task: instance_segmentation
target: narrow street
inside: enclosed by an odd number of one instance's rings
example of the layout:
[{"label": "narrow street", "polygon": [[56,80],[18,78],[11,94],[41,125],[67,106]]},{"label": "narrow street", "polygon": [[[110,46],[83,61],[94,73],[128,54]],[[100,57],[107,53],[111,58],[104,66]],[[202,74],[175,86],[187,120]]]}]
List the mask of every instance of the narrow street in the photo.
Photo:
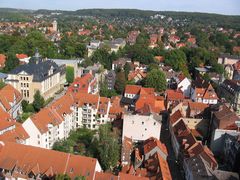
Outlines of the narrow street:
[{"label": "narrow street", "polygon": [[170,133],[168,127],[167,116],[163,116],[163,120],[161,129],[161,133],[160,138],[161,142],[165,144],[167,148],[168,152],[168,162],[170,170],[172,177],[173,180],[184,180],[183,174],[182,174],[180,169],[182,169],[177,162],[175,156],[172,146],[171,142],[171,138]]}]

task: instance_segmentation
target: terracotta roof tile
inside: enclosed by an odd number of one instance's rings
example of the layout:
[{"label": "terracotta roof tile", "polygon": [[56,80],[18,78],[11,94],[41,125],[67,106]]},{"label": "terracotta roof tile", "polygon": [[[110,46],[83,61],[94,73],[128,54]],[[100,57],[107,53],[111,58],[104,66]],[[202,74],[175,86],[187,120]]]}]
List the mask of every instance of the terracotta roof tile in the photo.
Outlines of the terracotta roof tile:
[{"label": "terracotta roof tile", "polygon": [[141,90],[141,86],[133,85],[126,85],[125,89],[125,93],[132,94],[139,94],[140,90]]},{"label": "terracotta roof tile", "polygon": [[3,106],[6,111],[9,111],[11,108],[11,104],[9,103],[13,103],[15,99],[16,103],[17,103],[21,101],[22,100],[22,96],[21,93],[12,86],[8,84],[9,85],[4,86],[1,90],[0,88],[0,104],[1,102]]},{"label": "terracotta roof tile", "polygon": [[[15,166],[21,170],[23,174],[28,174],[32,172],[43,175],[45,173],[49,175],[60,174],[68,174],[72,178],[77,177],[75,176],[81,175],[86,176],[87,179],[92,180],[94,176],[95,169],[97,160],[93,158],[69,154],[61,152],[50,150],[40,148],[36,147],[23,145],[15,143],[9,142],[1,142],[0,153],[0,167],[7,170],[12,170]],[[17,177],[21,174],[16,174]]]}]

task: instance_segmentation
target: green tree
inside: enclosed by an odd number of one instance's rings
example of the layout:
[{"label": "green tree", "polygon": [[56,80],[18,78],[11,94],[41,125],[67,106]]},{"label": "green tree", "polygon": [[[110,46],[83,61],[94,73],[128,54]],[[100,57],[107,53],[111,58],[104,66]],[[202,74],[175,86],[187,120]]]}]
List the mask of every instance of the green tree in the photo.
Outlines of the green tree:
[{"label": "green tree", "polygon": [[26,110],[29,103],[25,100],[24,99],[21,103],[23,112],[28,112]]},{"label": "green tree", "polygon": [[15,54],[11,52],[8,52],[7,57],[7,58],[4,69],[3,68],[4,72],[8,72],[12,70],[19,65],[19,60],[17,59]]},{"label": "green tree", "polygon": [[43,97],[41,95],[39,90],[37,90],[34,96],[33,106],[36,112],[39,112],[42,107],[43,109],[44,103],[45,102]]},{"label": "green tree", "polygon": [[56,175],[55,179],[58,180],[71,180],[71,178],[66,174],[59,174],[57,175]]},{"label": "green tree", "polygon": [[121,94],[124,90],[126,83],[125,73],[121,71],[116,73],[116,78],[115,85],[114,87],[117,93]]},{"label": "green tree", "polygon": [[131,69],[131,67],[129,63],[127,62],[124,66],[124,68],[125,78],[128,79],[128,75]]},{"label": "green tree", "polygon": [[0,89],[2,89],[6,84],[1,80],[0,81]]},{"label": "green tree", "polygon": [[66,69],[66,79],[68,83],[72,83],[74,80],[74,68],[69,66],[67,66]]},{"label": "green tree", "polygon": [[150,71],[147,75],[145,82],[145,86],[147,87],[151,87],[155,89],[156,91],[161,92],[165,90],[166,88],[167,83],[166,82],[166,78],[163,72],[157,69],[154,69]]},{"label": "green tree", "polygon": [[102,64],[106,69],[110,70],[112,65],[112,58],[110,58],[110,55],[106,49],[97,49],[93,54],[91,59],[94,63],[98,63],[98,62]]},{"label": "green tree", "polygon": [[73,179],[75,180],[86,180],[86,177],[82,176],[78,176]]},{"label": "green tree", "polygon": [[117,137],[114,137],[113,133],[111,131],[111,125],[109,124],[104,124],[106,125],[101,125],[99,128],[99,143],[98,147],[100,164],[101,164],[104,170],[111,169],[116,166],[120,156],[120,148],[119,143]]}]

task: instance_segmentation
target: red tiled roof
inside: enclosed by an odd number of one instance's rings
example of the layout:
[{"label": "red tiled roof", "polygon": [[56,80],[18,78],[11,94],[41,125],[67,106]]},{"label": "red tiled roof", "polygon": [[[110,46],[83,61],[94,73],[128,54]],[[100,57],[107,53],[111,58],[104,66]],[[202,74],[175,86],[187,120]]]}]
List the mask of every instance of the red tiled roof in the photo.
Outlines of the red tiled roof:
[{"label": "red tiled roof", "polygon": [[177,111],[173,113],[170,117],[170,121],[172,125],[173,124],[179,120],[179,119],[183,117],[183,116],[180,110],[177,110]]},{"label": "red tiled roof", "polygon": [[15,99],[16,103],[19,103],[21,101],[22,97],[21,93],[12,86],[8,84],[9,85],[4,86],[1,90],[0,88],[0,102],[3,106],[6,111],[9,111],[11,108],[11,104],[9,103],[13,103]]},{"label": "red tiled roof", "polygon": [[16,54],[16,56],[18,59],[22,59],[27,58],[29,57],[25,54]]},{"label": "red tiled roof", "polygon": [[19,141],[28,139],[29,137],[28,133],[25,130],[20,123],[15,122],[15,124],[14,122],[15,128],[12,130],[8,131],[5,133],[1,135],[0,136],[0,140],[3,141],[14,142],[18,143]]},{"label": "red tiled roof", "polygon": [[162,143],[157,139],[153,137],[152,137],[148,138],[148,139],[144,141],[144,146],[143,144],[144,148],[143,147],[144,151],[144,155],[145,154],[149,152],[156,147],[157,147],[167,156],[168,154],[167,149],[165,145],[165,144]]},{"label": "red tiled roof", "polygon": [[178,100],[176,101],[183,100],[184,99],[184,95],[182,91],[178,90],[167,89],[166,92],[167,96],[167,100],[170,101],[175,101]]},{"label": "red tiled roof", "polygon": [[140,92],[141,88],[141,86],[133,85],[126,85],[125,89],[125,93],[130,94],[138,94]]},{"label": "red tiled roof", "polygon": [[1,68],[5,67],[6,57],[5,55],[1,54],[0,55],[0,68]]},{"label": "red tiled roof", "polygon": [[11,119],[10,114],[3,110],[3,109],[0,105],[0,124],[2,120],[3,121],[7,121]]},{"label": "red tiled roof", "polygon": [[96,172],[95,179],[96,180],[118,180],[118,176],[116,176],[110,173],[105,173],[107,172],[103,173],[105,172]]},{"label": "red tiled roof", "polygon": [[88,89],[90,85],[91,81],[95,78],[89,73],[87,74],[86,74],[82,77],[77,77],[74,81],[70,86],[68,89],[68,92],[77,92],[88,93]]},{"label": "red tiled roof", "polygon": [[[94,176],[97,160],[93,158],[76,155],[69,154],[61,152],[30,146],[23,145],[15,143],[9,142],[1,142],[0,147],[0,167],[7,170],[12,170],[15,166],[24,174],[28,174],[32,172],[36,175],[40,174],[42,175],[46,174],[48,176],[53,176],[56,174],[68,174],[72,178],[73,178],[79,175],[86,176],[88,180],[92,180]],[[17,176],[21,174],[20,173],[15,175]]]},{"label": "red tiled roof", "polygon": [[120,179],[123,180],[149,180],[149,178],[145,177],[140,177],[128,174],[125,174],[120,172],[119,175]]}]

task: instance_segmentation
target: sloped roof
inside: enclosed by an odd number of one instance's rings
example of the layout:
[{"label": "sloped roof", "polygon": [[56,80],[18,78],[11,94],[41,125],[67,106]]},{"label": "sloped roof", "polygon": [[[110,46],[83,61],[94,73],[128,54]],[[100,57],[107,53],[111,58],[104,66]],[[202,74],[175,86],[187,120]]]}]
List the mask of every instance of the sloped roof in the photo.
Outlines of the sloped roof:
[{"label": "sloped roof", "polygon": [[41,174],[41,175],[45,174],[49,175],[62,174],[68,174],[72,178],[73,178],[79,175],[86,176],[88,180],[93,179],[97,160],[93,158],[76,155],[69,154],[61,152],[30,146],[9,142],[0,142],[0,167],[8,170],[12,170],[15,166],[21,170],[23,174],[28,174],[32,172],[37,175],[37,174]]},{"label": "sloped roof", "polygon": [[132,94],[139,94],[140,91],[142,87],[137,85],[126,85],[125,89],[125,93]]},{"label": "sloped roof", "polygon": [[[43,60],[38,58],[40,57],[32,57],[29,62],[28,64],[21,65],[17,67],[8,74],[18,74],[23,71],[30,75],[33,75],[33,81],[36,82],[41,82],[49,77],[48,71],[53,67],[53,73],[55,74],[59,72],[60,72],[60,67],[54,62],[50,60],[41,61]],[[38,63],[35,62],[38,61]]]},{"label": "sloped roof", "polygon": [[16,103],[17,103],[21,101],[22,97],[21,93],[12,86],[8,84],[1,89],[0,90],[0,102],[3,106],[6,111],[9,111],[11,108],[11,103],[13,103],[15,99]]}]

